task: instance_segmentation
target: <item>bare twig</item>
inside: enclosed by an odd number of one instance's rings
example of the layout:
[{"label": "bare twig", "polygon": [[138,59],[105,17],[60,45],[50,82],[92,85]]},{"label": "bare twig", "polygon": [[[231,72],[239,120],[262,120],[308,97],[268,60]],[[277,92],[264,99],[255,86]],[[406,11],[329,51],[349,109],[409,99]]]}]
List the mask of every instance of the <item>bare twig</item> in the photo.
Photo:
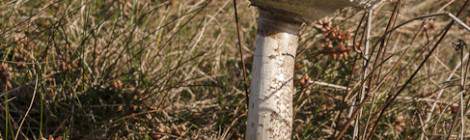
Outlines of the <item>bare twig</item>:
[{"label": "bare twig", "polygon": [[246,101],[247,107],[248,109],[249,99],[249,94],[247,76],[247,71],[245,63],[244,56],[242,48],[242,46],[241,42],[242,42],[240,29],[237,6],[237,0],[233,0],[234,11],[234,15],[237,33],[237,43],[239,51],[239,54],[242,65],[242,70],[243,82],[245,93],[245,99]]},{"label": "bare twig", "polygon": [[38,75],[40,74],[36,74],[35,86],[32,97],[30,101],[30,104],[27,110],[20,123],[18,128],[14,139],[17,140],[19,135],[21,131],[21,129],[24,123],[30,112],[35,101],[37,90],[39,82],[39,77]]}]

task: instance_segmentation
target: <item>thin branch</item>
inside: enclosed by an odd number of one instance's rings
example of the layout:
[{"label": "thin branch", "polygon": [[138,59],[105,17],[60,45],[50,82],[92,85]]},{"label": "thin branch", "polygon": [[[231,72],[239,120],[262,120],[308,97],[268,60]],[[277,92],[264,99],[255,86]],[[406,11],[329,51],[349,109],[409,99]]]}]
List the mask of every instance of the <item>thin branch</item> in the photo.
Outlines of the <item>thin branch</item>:
[{"label": "thin branch", "polygon": [[237,6],[237,0],[233,0],[234,12],[234,16],[236,24],[237,38],[238,39],[237,44],[238,46],[240,59],[242,64],[241,63],[242,67],[243,82],[245,94],[246,101],[247,107],[248,109],[249,99],[249,94],[247,76],[247,71],[246,67],[243,53],[242,46],[241,42],[242,42],[239,22]]},{"label": "thin branch", "polygon": [[39,83],[39,77],[37,73],[36,75],[35,86],[32,97],[30,103],[30,104],[24,116],[21,121],[16,133],[15,138],[15,140],[17,140],[19,135],[21,131],[21,129],[32,108],[33,105],[36,97],[38,85]]}]

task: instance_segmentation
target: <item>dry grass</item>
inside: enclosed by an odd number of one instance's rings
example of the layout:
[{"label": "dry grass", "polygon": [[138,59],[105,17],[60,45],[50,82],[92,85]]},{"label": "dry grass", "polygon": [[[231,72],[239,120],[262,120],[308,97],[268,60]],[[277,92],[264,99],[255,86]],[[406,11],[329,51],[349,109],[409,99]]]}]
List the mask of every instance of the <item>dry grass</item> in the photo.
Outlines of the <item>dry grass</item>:
[{"label": "dry grass", "polygon": [[[231,0],[189,0],[185,1],[167,0],[112,0],[98,1],[88,0],[78,1],[56,0],[51,1],[33,0],[0,1],[0,87],[1,94],[0,139],[38,139],[42,138],[87,139],[242,139],[244,133],[246,118],[245,98],[241,65],[236,44],[236,31]],[[454,23],[442,42],[438,42],[439,34],[452,19],[444,16],[429,18],[410,23],[392,33],[380,44],[380,39],[389,24],[393,27],[405,21],[419,16],[443,12],[457,13],[466,0],[402,0],[397,10],[396,0],[386,2],[375,10],[373,18],[370,51],[369,72],[363,73],[361,53],[352,50],[354,37],[359,49],[365,48],[360,38],[364,34],[363,25],[355,35],[363,13],[347,9],[324,21],[338,28],[333,30],[353,36],[339,41],[331,42],[331,36],[315,24],[305,25],[302,30],[296,69],[295,120],[295,139],[335,138],[344,130],[344,139],[350,139],[354,134],[354,127],[358,130],[357,136],[379,139],[416,139],[423,135],[432,139],[457,138],[461,132],[461,79],[467,79],[463,84],[468,91],[470,75],[460,71],[461,51],[454,48],[458,39],[470,44],[470,32]],[[256,11],[247,1],[239,1],[239,10],[243,50],[246,57],[247,67],[251,69],[251,57],[256,29]],[[440,44],[409,84],[400,90],[435,44]],[[466,7],[460,19],[470,25],[470,8]],[[351,106],[355,99],[360,109],[351,117]],[[469,111],[464,109],[465,124],[470,128]],[[342,44],[349,52],[332,53],[331,50],[343,50],[337,44]],[[400,93],[394,101],[389,98],[396,93]],[[468,92],[464,92],[464,101],[469,99]],[[463,67],[468,68],[469,61],[465,59]],[[469,129],[464,129],[467,139],[470,135]],[[465,56],[470,48],[463,48]],[[385,113],[378,119],[381,109]],[[363,92],[364,102],[359,101]],[[398,15],[389,22],[394,13]],[[351,118],[358,118],[357,124]],[[462,104],[468,107],[468,101]],[[391,106],[383,109],[387,103]],[[373,130],[375,121],[377,128]]]}]

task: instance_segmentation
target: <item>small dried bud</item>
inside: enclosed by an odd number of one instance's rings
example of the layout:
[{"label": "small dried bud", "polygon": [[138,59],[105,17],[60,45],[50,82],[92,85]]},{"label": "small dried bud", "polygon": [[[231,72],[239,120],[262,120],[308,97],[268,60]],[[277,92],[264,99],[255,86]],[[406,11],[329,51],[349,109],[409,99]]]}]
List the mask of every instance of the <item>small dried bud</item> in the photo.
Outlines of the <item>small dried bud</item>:
[{"label": "small dried bud", "polygon": [[11,70],[8,66],[7,64],[0,64],[0,84],[2,89],[0,89],[1,90],[5,90],[5,91],[10,89],[11,87],[12,89],[11,78]]},{"label": "small dried bud", "polygon": [[331,21],[329,19],[325,19],[318,22],[313,26],[318,29],[321,33],[323,36],[322,42],[321,47],[322,46],[324,50],[322,52],[329,55],[334,59],[339,59],[347,57],[350,50],[353,50],[348,48],[349,47],[348,43],[351,39],[351,31],[345,31],[341,30],[338,26],[333,26]]},{"label": "small dried bud", "polygon": [[394,124],[394,128],[397,133],[400,133],[404,131],[406,126],[406,124],[405,117],[403,115],[399,115],[395,120]]},{"label": "small dried bud", "polygon": [[459,105],[452,105],[451,107],[451,111],[454,115],[455,114],[459,113],[460,109]]},{"label": "small dried bud", "polygon": [[304,88],[308,86],[310,80],[310,76],[309,78],[308,74],[304,74],[300,80],[299,82],[302,88]]},{"label": "small dried bud", "polygon": [[116,80],[112,82],[112,87],[116,89],[122,89],[124,85],[122,81],[120,80]]},{"label": "small dried bud", "polygon": [[424,25],[423,29],[426,31],[431,31],[435,30],[436,27],[434,22],[432,21],[428,22],[427,21]]}]

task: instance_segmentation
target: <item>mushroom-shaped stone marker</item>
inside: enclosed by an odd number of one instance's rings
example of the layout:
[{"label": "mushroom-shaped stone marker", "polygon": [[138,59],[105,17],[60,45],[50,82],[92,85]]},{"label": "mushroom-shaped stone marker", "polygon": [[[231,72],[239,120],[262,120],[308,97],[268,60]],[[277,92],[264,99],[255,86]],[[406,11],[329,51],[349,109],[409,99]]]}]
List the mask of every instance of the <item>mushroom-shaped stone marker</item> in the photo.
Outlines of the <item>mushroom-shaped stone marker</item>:
[{"label": "mushroom-shaped stone marker", "polygon": [[286,140],[291,139],[291,135],[293,122],[293,95],[295,91],[293,84],[294,68],[294,64],[298,42],[298,32],[302,23],[314,21],[334,13],[336,10],[347,7],[352,7],[369,8],[381,0],[251,0],[252,4],[258,8],[259,13],[258,26],[258,30],[256,38],[254,60],[252,71],[253,77],[251,84],[251,93],[249,98],[248,113],[248,122],[245,136],[247,140]]}]

